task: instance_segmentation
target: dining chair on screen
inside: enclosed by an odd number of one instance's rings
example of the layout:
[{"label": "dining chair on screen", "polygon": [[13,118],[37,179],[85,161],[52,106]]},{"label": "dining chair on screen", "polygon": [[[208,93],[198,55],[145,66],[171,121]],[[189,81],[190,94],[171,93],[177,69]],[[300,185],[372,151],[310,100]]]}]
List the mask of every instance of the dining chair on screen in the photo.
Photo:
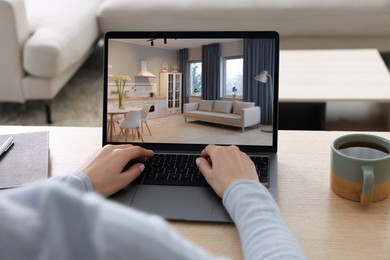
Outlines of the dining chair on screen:
[{"label": "dining chair on screen", "polygon": [[143,125],[145,124],[148,130],[150,135],[152,136],[152,133],[151,132],[148,124],[147,121],[151,107],[152,106],[150,103],[149,105],[145,105],[142,110],[141,117],[142,121],[141,122],[141,130],[143,134]]},{"label": "dining chair on screen", "polygon": [[125,136],[125,140],[127,143],[128,134],[129,136],[130,131],[132,132],[133,140],[134,141],[135,140],[135,136],[137,135],[137,139],[141,139],[143,143],[144,141],[140,131],[141,119],[141,110],[130,110],[126,115],[123,121],[120,125],[120,132],[117,138],[117,142],[118,140],[121,135]]}]

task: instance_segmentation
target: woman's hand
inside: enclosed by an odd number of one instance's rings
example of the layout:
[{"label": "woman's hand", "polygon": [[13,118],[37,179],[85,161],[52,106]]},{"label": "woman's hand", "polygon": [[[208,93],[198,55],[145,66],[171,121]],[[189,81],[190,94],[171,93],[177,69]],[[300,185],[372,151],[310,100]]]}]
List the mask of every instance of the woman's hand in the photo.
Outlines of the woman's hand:
[{"label": "woman's hand", "polygon": [[197,159],[197,164],[201,173],[202,173],[209,184],[222,199],[224,193],[227,188],[234,180],[243,179],[259,180],[255,167],[252,161],[245,153],[241,152],[237,146],[223,146],[209,145],[201,152],[201,157]]},{"label": "woman's hand", "polygon": [[[108,145],[99,150],[95,156],[81,169],[90,179],[95,191],[105,196],[111,195],[126,186],[140,175],[144,168],[143,162],[149,157],[153,156],[153,151],[145,149],[138,146],[126,145]],[[125,166],[130,161],[137,162],[124,172],[121,172]]]}]

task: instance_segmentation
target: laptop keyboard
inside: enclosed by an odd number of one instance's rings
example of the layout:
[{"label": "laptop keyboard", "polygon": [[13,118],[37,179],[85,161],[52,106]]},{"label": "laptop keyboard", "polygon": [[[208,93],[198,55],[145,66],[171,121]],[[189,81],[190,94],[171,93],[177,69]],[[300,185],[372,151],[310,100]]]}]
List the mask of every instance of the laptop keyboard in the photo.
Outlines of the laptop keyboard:
[{"label": "laptop keyboard", "polygon": [[[188,186],[209,186],[201,173],[200,173],[195,161],[200,155],[188,154],[156,154],[145,162],[145,169],[137,179],[132,184],[155,185],[165,185]],[[250,157],[256,166],[256,167],[260,182],[267,187],[269,187],[269,157],[265,156],[259,157]],[[130,167],[131,163],[124,168]]]}]

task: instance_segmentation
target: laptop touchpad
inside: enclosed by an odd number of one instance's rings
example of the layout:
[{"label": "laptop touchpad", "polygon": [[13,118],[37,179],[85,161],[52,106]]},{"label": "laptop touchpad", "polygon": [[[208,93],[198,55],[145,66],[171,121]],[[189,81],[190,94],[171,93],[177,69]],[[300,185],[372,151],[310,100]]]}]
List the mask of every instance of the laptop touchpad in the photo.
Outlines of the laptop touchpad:
[{"label": "laptop touchpad", "polygon": [[164,186],[155,186],[143,185],[138,187],[137,191],[131,204],[132,207],[151,213],[160,215],[168,219],[189,220],[210,219],[212,212],[214,199],[217,197],[211,189],[202,187],[196,187]]}]

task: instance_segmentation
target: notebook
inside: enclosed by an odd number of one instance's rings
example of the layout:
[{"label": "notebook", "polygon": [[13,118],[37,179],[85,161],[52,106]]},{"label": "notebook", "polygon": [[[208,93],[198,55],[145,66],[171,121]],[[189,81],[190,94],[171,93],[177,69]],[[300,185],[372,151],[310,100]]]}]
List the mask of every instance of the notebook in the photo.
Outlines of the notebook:
[{"label": "notebook", "polygon": [[[262,182],[277,201],[278,84],[279,74],[279,36],[277,32],[267,31],[251,31],[237,32],[233,31],[213,32],[209,31],[185,32],[120,32],[106,32],[104,42],[104,95],[103,118],[103,145],[128,143],[154,150],[156,162],[148,161],[142,175],[134,182],[112,196],[111,199],[132,207],[151,213],[160,215],[167,219],[174,220],[232,222],[231,218],[224,208],[221,201],[194,166],[194,161],[207,144],[228,145],[236,145],[255,161],[259,161],[258,173]],[[172,162],[176,163],[178,168],[173,170]],[[182,185],[178,185],[177,181],[182,181]]]},{"label": "notebook", "polygon": [[14,143],[5,153],[0,156],[0,189],[19,187],[38,181],[43,180],[48,178],[49,164],[49,132],[45,131],[13,134],[0,135],[0,146],[10,137],[14,137]]}]

